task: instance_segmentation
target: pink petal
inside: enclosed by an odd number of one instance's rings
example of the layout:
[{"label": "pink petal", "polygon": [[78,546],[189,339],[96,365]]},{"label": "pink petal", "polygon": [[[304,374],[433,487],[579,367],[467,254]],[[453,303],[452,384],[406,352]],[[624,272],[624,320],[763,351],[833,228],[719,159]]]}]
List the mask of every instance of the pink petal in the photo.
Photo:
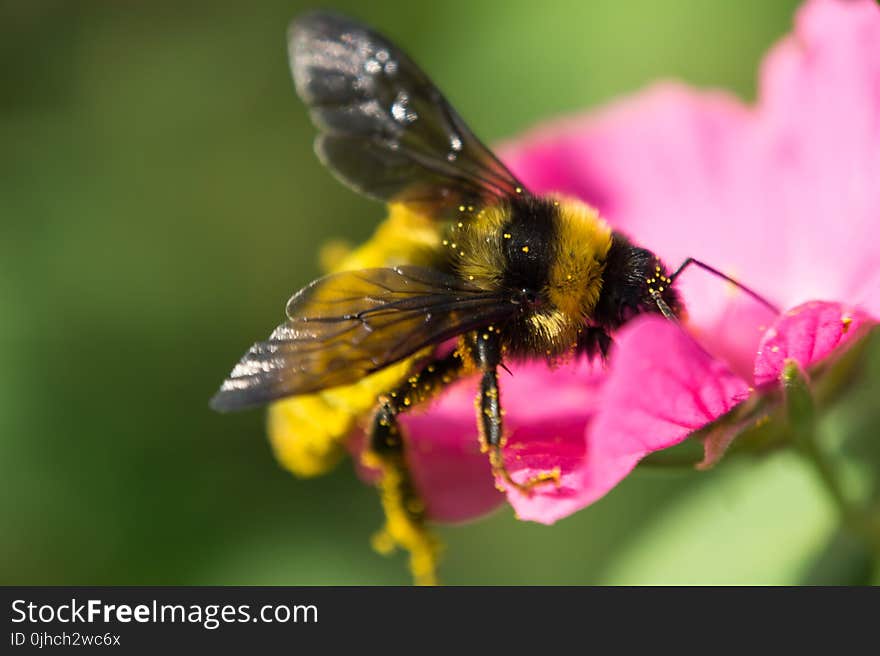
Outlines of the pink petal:
[{"label": "pink petal", "polygon": [[838,303],[812,301],[787,312],[765,333],[757,353],[754,377],[756,384],[761,385],[778,381],[787,360],[794,359],[805,369],[829,355],[835,349],[846,344],[860,332],[859,328],[874,321],[863,311],[846,307]]},{"label": "pink petal", "polygon": [[763,219],[777,221],[787,238],[774,264],[777,268],[777,297],[787,308],[817,298],[847,300],[880,317],[880,271],[872,248],[880,223],[880,23],[880,7],[873,1],[816,0],[806,3],[796,15],[795,34],[781,41],[765,60],[762,71],[757,119],[752,139],[759,186],[752,190],[762,201]]},{"label": "pink petal", "polygon": [[741,294],[729,299],[719,314],[706,318],[701,324],[689,318],[685,325],[694,337],[709,353],[725,362],[734,373],[748,381],[752,380],[754,365],[754,357],[761,339],[768,327],[776,318],[774,314],[764,306]]},{"label": "pink petal", "polygon": [[417,410],[400,417],[407,441],[407,458],[417,491],[425,502],[427,515],[432,519],[445,522],[458,522],[484,515],[503,504],[505,498],[494,486],[491,470],[486,455],[480,452],[475,422],[474,399],[477,383],[475,379],[469,379],[452,387],[426,411]]},{"label": "pink petal", "polygon": [[[542,362],[508,364],[513,376],[500,372],[501,397],[505,413],[504,421],[509,440],[505,452],[507,465],[515,476],[524,478],[560,465],[563,486],[553,494],[564,497],[572,475],[582,464],[584,451],[583,432],[593,409],[599,377],[588,362],[582,361],[552,370]],[[480,452],[474,405],[477,389],[477,378],[471,378],[455,385],[424,411],[415,411],[401,417],[408,445],[408,459],[417,489],[425,501],[428,515],[432,519],[450,522],[467,520],[487,513],[502,503],[505,498],[495,487],[487,455]]]},{"label": "pink petal", "polygon": [[586,452],[582,465],[571,478],[571,487],[556,495],[550,487],[539,487],[531,497],[511,491],[508,498],[521,518],[550,523],[591,503],[605,494],[630,472],[640,459],[650,452],[669,447],[681,442],[693,431],[718,418],[748,396],[749,386],[720,362],[709,355],[678,325],[658,317],[642,317],[628,324],[619,334],[606,379],[595,402],[595,416],[586,430]]}]

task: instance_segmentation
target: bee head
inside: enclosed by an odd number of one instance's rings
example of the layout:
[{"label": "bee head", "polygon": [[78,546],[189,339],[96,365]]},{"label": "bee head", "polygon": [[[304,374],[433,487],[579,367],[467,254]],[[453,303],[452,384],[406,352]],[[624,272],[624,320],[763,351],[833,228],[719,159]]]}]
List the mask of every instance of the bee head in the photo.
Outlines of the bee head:
[{"label": "bee head", "polygon": [[673,286],[673,280],[665,266],[657,257],[651,254],[653,261],[653,269],[649,264],[643,272],[644,281],[642,299],[644,307],[643,312],[658,312],[669,318],[677,318],[681,311],[681,304],[679,295]]},{"label": "bee head", "polygon": [[633,245],[624,237],[615,233],[606,261],[603,277],[602,291],[596,309],[594,319],[598,324],[610,329],[615,329],[637,315],[648,313],[662,314],[671,317],[679,317],[683,309],[681,301],[665,266],[653,252]]}]

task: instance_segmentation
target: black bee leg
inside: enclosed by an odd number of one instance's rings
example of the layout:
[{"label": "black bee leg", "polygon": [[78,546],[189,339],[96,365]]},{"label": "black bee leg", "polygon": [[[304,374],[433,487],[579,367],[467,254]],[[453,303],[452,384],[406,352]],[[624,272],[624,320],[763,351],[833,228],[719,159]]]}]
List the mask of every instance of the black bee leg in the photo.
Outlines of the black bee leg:
[{"label": "black bee leg", "polygon": [[613,340],[609,334],[602,328],[595,326],[587,326],[580,334],[575,349],[576,354],[583,354],[592,359],[598,355],[604,360],[607,359]]},{"label": "black bee leg", "polygon": [[559,483],[560,475],[558,468],[550,472],[540,474],[523,482],[514,481],[504,464],[503,449],[506,441],[503,430],[503,411],[501,407],[497,371],[502,359],[500,340],[495,332],[475,333],[472,349],[475,361],[483,373],[478,396],[476,400],[477,418],[480,433],[481,449],[488,453],[493,473],[507,484],[525,494],[529,494],[535,486],[547,482]]},{"label": "black bee leg", "polygon": [[410,567],[416,583],[420,585],[437,584],[436,573],[440,544],[425,526],[425,507],[413,483],[406,460],[405,443],[397,418],[398,414],[429,398],[458,377],[464,368],[464,361],[458,352],[443,358],[430,362],[394,390],[380,398],[378,407],[373,417],[368,434],[368,447],[361,456],[364,464],[380,471],[380,477],[377,485],[386,519],[385,527],[373,537],[373,547],[382,554],[392,553],[399,546],[410,553]]},{"label": "black bee leg", "polygon": [[374,417],[369,437],[369,447],[362,456],[363,463],[380,471],[380,477],[377,484],[385,517],[385,525],[372,538],[373,547],[381,554],[389,555],[399,547],[409,552],[409,565],[416,585],[437,585],[436,571],[439,553],[439,543],[425,525],[424,504],[414,488],[406,461],[404,444],[393,405],[383,401]]},{"label": "black bee leg", "polygon": [[678,318],[673,310],[669,306],[663,298],[661,292],[651,289],[650,294],[652,298],[657,305],[664,317],[675,323],[678,323]]}]

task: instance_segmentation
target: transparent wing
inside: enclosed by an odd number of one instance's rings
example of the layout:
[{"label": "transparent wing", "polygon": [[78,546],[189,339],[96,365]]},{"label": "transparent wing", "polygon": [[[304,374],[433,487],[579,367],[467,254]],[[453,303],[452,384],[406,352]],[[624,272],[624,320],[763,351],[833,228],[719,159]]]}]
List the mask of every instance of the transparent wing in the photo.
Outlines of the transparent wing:
[{"label": "transparent wing", "polygon": [[459,216],[459,206],[476,206],[501,201],[520,192],[523,186],[476,137],[429,79],[401,50],[368,27],[339,15],[316,11],[292,23],[289,34],[289,49],[292,72],[298,94],[308,106],[314,123],[321,132],[316,140],[316,150],[323,163],[347,185],[365,195],[381,200],[407,203],[427,215],[445,219]]},{"label": "transparent wing", "polygon": [[238,363],[211,402],[212,408],[222,411],[236,410],[263,404],[282,397],[313,392],[323,389],[352,383],[369,374],[412,355],[422,349],[468,331],[505,320],[519,310],[517,300],[467,284],[452,276],[429,269],[407,266],[345,272],[331,275],[315,281],[293,296],[287,306],[288,321],[276,328],[267,341],[256,343]]}]

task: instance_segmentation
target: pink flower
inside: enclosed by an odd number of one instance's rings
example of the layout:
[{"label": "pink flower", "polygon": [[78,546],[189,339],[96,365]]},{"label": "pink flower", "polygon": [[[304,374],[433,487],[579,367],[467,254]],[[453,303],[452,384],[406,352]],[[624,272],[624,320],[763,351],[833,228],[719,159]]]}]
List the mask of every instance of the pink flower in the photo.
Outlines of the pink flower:
[{"label": "pink flower", "polygon": [[[533,192],[556,191],[575,196],[597,207],[612,225],[674,266],[692,255],[739,279],[787,311],[778,316],[700,269],[688,270],[678,282],[689,317],[682,327],[658,317],[639,317],[620,330],[606,368],[583,361],[552,370],[542,363],[511,364],[512,376],[500,376],[508,435],[506,462],[517,481],[559,466],[561,485],[542,485],[529,497],[510,489],[506,496],[520,517],[549,524],[597,500],[624,478],[646,454],[676,444],[755,393],[776,384],[787,357],[806,368],[829,355],[880,314],[880,269],[876,247],[880,226],[880,10],[874,1],[811,0],[797,14],[795,32],[774,47],[762,65],[759,101],[752,108],[721,92],[699,92],[673,83],[657,86],[595,114],[557,121],[505,146],[500,154]],[[493,486],[486,457],[478,451],[473,405],[476,381],[463,381],[423,412],[404,416],[414,480],[433,519],[453,522],[484,514],[504,500]]]}]

